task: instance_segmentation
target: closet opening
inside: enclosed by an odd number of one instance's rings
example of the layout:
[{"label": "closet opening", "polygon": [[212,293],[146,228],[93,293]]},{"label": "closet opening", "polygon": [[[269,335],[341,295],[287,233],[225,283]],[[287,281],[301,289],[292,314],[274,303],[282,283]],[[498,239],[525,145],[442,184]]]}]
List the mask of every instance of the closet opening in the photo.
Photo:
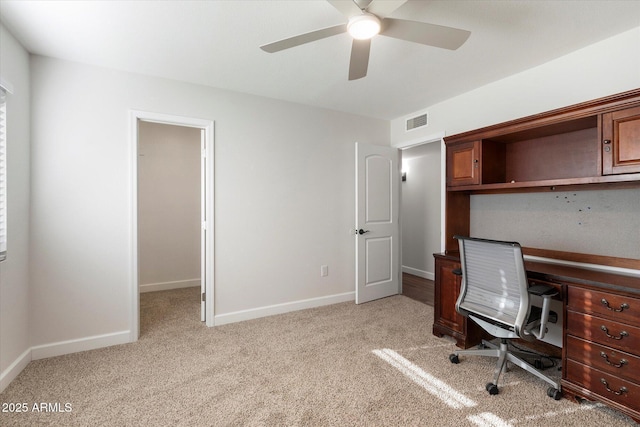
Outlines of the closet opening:
[{"label": "closet opening", "polygon": [[[136,341],[150,324],[172,318],[206,322],[206,326],[213,326],[213,122],[141,112],[131,112],[133,129],[133,189],[132,290],[131,341]],[[141,312],[145,310],[144,323],[141,323]]]}]

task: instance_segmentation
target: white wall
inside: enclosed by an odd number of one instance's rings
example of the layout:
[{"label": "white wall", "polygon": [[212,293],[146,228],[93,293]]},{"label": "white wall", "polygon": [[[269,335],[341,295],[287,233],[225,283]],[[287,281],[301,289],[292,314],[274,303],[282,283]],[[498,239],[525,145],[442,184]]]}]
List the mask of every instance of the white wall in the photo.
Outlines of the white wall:
[{"label": "white wall", "polygon": [[140,121],[138,125],[139,144],[138,169],[138,222],[139,256],[138,260],[140,291],[166,290],[189,286],[200,286],[201,186],[201,146],[200,129]]},{"label": "white wall", "polygon": [[433,253],[440,253],[441,199],[441,170],[440,141],[407,149],[402,152],[403,160],[403,170],[406,170],[407,180],[402,183],[401,211],[402,215],[402,257],[403,271],[412,274],[429,279],[434,280],[434,262]]},{"label": "white wall", "polygon": [[[344,294],[351,298],[354,287],[354,241],[349,232],[354,220],[354,141],[389,145],[389,126],[387,122],[195,85],[109,70],[36,56],[32,57],[33,124],[32,225],[33,240],[31,261],[33,342],[46,355],[46,347],[65,340],[125,336],[129,327],[131,272],[131,150],[129,138],[128,110],[132,109],[215,120],[215,318],[280,304]],[[321,264],[329,265],[329,276],[320,278]]]},{"label": "white wall", "polygon": [[534,68],[484,86],[434,105],[426,106],[420,112],[429,111],[429,125],[423,129],[417,129],[407,133],[404,129],[406,117],[413,117],[414,113],[391,121],[391,137],[393,145],[397,145],[403,141],[416,139],[441,132],[451,135],[554,109],[622,92],[640,87],[640,27],[638,27]]},{"label": "white wall", "polygon": [[6,29],[0,24],[0,76],[13,86],[14,93],[7,96],[7,172],[8,246],[7,259],[0,263],[0,392],[30,360],[29,286],[28,260],[29,256],[29,212],[30,164],[29,160],[30,150],[29,114],[30,102],[29,74],[30,75],[28,54]]}]

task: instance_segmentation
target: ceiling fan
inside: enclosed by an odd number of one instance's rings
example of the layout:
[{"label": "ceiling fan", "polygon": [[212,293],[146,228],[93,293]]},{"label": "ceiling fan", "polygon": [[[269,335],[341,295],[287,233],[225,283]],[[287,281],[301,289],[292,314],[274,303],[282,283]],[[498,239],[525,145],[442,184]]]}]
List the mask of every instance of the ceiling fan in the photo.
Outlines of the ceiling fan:
[{"label": "ceiling fan", "polygon": [[427,23],[392,18],[388,16],[408,0],[326,0],[349,19],[347,23],[333,26],[302,34],[261,46],[262,50],[272,53],[315,41],[335,35],[347,32],[353,37],[349,73],[349,80],[355,80],[366,76],[368,67],[371,39],[378,34],[394,38],[456,51],[466,41],[471,33],[469,31]]}]

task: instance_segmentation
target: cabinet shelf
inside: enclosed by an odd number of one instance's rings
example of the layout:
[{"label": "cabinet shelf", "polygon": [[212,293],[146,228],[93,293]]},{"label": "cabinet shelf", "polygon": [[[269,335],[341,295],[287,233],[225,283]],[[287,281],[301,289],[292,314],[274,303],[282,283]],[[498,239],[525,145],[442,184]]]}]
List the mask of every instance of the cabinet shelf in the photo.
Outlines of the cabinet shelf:
[{"label": "cabinet shelf", "polygon": [[634,187],[640,186],[640,173],[628,174],[599,176],[576,178],[568,178],[528,181],[495,183],[472,185],[465,185],[450,187],[446,190],[454,192],[493,193],[526,192],[538,191],[539,192],[569,189],[574,186],[583,186],[609,184],[617,188]]}]

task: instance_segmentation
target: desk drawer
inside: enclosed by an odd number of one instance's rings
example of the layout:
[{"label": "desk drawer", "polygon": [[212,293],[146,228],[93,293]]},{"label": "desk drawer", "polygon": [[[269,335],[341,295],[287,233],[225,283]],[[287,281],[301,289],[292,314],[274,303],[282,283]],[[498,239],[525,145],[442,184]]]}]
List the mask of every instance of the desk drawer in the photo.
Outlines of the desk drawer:
[{"label": "desk drawer", "polygon": [[640,385],[640,357],[625,352],[621,352],[592,342],[587,341],[571,336],[567,336],[566,354],[568,358],[585,365],[593,367],[609,374],[617,376]]},{"label": "desk drawer", "polygon": [[567,310],[567,317],[566,321],[567,333],[571,335],[601,344],[636,355],[640,355],[640,328],[594,316]]},{"label": "desk drawer", "polygon": [[618,403],[636,411],[640,411],[640,386],[625,380],[571,360],[567,360],[567,370],[565,374],[568,380],[585,388],[607,399]]},{"label": "desk drawer", "polygon": [[567,290],[567,305],[569,309],[590,314],[601,315],[617,321],[638,325],[640,321],[640,299],[572,286]]}]

